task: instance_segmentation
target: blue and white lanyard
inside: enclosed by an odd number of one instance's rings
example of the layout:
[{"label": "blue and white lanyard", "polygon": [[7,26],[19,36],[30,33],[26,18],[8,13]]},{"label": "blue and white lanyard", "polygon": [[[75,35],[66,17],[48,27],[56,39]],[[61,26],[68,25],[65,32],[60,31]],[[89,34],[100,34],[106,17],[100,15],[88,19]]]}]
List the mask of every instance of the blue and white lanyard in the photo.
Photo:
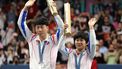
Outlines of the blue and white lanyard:
[{"label": "blue and white lanyard", "polygon": [[40,62],[41,64],[43,61],[43,55],[45,47],[46,42],[44,40],[44,43],[42,49],[41,48],[41,43],[39,43],[38,48],[39,46],[39,50]]},{"label": "blue and white lanyard", "polygon": [[82,56],[83,56],[81,52],[78,62],[77,59],[78,59],[76,54],[74,54],[75,60],[75,67],[76,69],[80,69],[80,64]]}]

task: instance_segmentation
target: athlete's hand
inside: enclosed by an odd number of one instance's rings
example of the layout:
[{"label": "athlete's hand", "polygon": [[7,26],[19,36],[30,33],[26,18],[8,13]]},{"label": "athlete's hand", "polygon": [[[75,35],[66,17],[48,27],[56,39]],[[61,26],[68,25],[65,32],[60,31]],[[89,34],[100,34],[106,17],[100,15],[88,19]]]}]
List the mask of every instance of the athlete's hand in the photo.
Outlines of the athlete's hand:
[{"label": "athlete's hand", "polygon": [[64,24],[64,30],[68,28],[68,24]]},{"label": "athlete's hand", "polygon": [[31,0],[27,1],[24,7],[25,8],[27,9],[28,8],[32,6],[36,0]]},{"label": "athlete's hand", "polygon": [[58,14],[56,6],[56,3],[52,0],[47,0],[47,3],[50,10],[53,16],[54,14],[54,17],[57,13]]},{"label": "athlete's hand", "polygon": [[90,27],[91,26],[94,26],[97,21],[97,19],[95,18],[91,18],[88,23]]},{"label": "athlete's hand", "polygon": [[90,29],[92,29],[95,24],[98,20],[98,19],[94,17],[95,18],[91,18],[88,23]]}]

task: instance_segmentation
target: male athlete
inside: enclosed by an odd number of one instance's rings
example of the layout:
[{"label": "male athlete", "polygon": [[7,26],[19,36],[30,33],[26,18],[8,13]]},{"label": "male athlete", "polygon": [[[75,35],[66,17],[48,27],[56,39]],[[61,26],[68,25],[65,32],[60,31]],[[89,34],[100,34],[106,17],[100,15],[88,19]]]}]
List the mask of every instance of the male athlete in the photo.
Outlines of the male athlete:
[{"label": "male athlete", "polygon": [[58,14],[57,12],[57,8],[56,10],[51,10],[51,9],[56,8],[55,3],[53,2],[51,2],[50,6],[52,7],[50,8],[51,12],[55,19],[57,24],[58,29],[57,30],[56,34],[54,35],[52,35],[48,34],[48,24],[49,24],[47,19],[44,17],[37,18],[37,19],[34,23],[35,27],[34,25],[36,33],[33,33],[31,32],[26,24],[26,20],[28,12],[29,7],[30,7],[34,4],[35,0],[29,0],[25,5],[20,14],[18,21],[18,25],[21,32],[24,37],[27,41],[29,45],[30,62],[29,65],[30,69],[55,69],[57,54],[59,48],[58,45],[59,47],[58,43],[59,45],[59,40],[63,34],[63,31],[65,26],[62,20]]}]

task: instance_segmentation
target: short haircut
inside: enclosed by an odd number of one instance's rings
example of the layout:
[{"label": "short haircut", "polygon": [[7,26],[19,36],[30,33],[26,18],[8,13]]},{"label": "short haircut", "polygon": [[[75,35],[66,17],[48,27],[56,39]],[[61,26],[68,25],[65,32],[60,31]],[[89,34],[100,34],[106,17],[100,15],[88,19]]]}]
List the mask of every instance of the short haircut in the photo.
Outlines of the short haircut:
[{"label": "short haircut", "polygon": [[48,19],[46,17],[42,16],[40,17],[38,17],[38,18],[33,21],[35,22],[33,22],[35,26],[38,25],[47,25],[48,27],[49,24]]},{"label": "short haircut", "polygon": [[89,39],[88,38],[88,33],[80,32],[78,32],[74,37],[74,43],[75,41],[75,40],[81,38],[79,39],[84,39],[87,43]]}]

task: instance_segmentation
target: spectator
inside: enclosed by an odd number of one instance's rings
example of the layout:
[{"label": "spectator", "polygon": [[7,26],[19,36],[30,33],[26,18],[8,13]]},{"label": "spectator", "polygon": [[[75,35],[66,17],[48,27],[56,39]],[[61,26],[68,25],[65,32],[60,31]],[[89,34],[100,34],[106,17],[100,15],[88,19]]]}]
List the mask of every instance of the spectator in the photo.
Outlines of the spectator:
[{"label": "spectator", "polygon": [[92,14],[96,14],[103,10],[103,6],[104,8],[102,1],[103,0],[95,0],[94,4],[92,5],[93,9],[93,10]]},{"label": "spectator", "polygon": [[1,33],[2,35],[2,42],[4,46],[5,46],[11,42],[12,37],[13,38],[12,34],[13,36],[14,30],[11,28],[7,28],[4,32],[4,30],[0,31],[3,33]]},{"label": "spectator", "polygon": [[69,43],[74,44],[74,40],[71,33],[67,33],[65,34],[66,38],[65,39],[65,43],[66,43],[69,42],[67,43],[71,42]]},{"label": "spectator", "polygon": [[117,59],[118,61],[117,56],[117,51],[115,51],[114,47],[111,43],[109,46],[109,50],[108,51],[105,55],[105,60],[107,64],[117,64]]},{"label": "spectator", "polygon": [[77,18],[76,16],[72,24],[71,28],[72,36],[74,36],[79,30],[79,20],[78,22]]},{"label": "spectator", "polygon": [[3,48],[0,48],[0,68],[2,64],[3,65],[4,64],[6,59],[5,56]]},{"label": "spectator", "polygon": [[103,38],[106,42],[110,37],[111,32],[113,32],[115,30],[113,26],[109,21],[109,17],[108,16],[104,16],[104,23],[103,24],[98,26],[97,32],[100,32],[98,34],[101,38],[102,36],[102,40]]},{"label": "spectator", "polygon": [[20,41],[18,45],[18,47],[17,51],[20,61],[20,63],[25,63],[25,60],[28,60],[29,56],[29,52],[28,49],[27,49],[24,41]]},{"label": "spectator", "polygon": [[121,58],[122,54],[122,34],[120,34],[119,36],[118,34],[118,39],[117,43],[118,47],[117,52],[118,50],[118,55],[117,58],[118,56],[118,61],[121,65],[121,60],[122,56]]},{"label": "spectator", "polygon": [[6,53],[7,58],[7,62],[8,64],[12,64],[14,55],[16,55],[14,53],[13,46],[10,44],[8,44],[8,47]]},{"label": "spectator", "polygon": [[94,60],[95,58],[97,62],[97,63],[104,64],[105,63],[104,58],[104,54],[99,51],[100,47],[99,42],[98,40],[96,46],[96,52]]},{"label": "spectator", "polygon": [[16,7],[12,4],[11,3],[10,8],[8,11],[6,17],[7,15],[7,19],[8,27],[14,30],[15,26],[16,16]]},{"label": "spectator", "polygon": [[119,64],[122,64],[122,53],[121,51],[119,58]]},{"label": "spectator", "polygon": [[117,39],[116,38],[111,41],[111,42],[114,47],[114,48],[117,52],[118,48]]},{"label": "spectator", "polygon": [[[68,59],[66,55],[62,53],[61,52],[62,56],[62,63],[65,64],[66,64]],[[70,42],[66,42],[65,44],[66,48],[71,49],[69,50],[73,49],[73,44]]]},{"label": "spectator", "polygon": [[106,46],[104,46],[104,42],[103,39],[100,39],[99,42],[100,50],[99,48],[100,53],[101,53],[105,54],[108,50]]},{"label": "spectator", "polygon": [[88,15],[85,14],[87,13],[82,13],[78,18],[79,23],[79,27],[80,31],[87,33],[88,33],[88,26],[87,28],[88,24],[87,24],[89,19]]},{"label": "spectator", "polygon": [[117,32],[118,35],[122,34],[122,23],[121,21],[118,25]]},{"label": "spectator", "polygon": [[3,31],[6,19],[6,16],[2,9],[0,7],[0,27]]},{"label": "spectator", "polygon": [[14,56],[13,59],[12,65],[13,64],[19,64],[19,60],[18,56]]}]

